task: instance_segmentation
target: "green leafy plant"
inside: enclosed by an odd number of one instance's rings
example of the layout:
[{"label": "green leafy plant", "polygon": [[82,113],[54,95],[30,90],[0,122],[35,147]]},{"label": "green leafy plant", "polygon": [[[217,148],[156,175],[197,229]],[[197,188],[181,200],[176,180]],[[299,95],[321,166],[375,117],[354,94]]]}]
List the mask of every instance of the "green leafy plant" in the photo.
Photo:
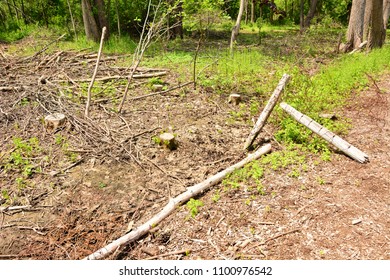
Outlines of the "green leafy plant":
[{"label": "green leafy plant", "polygon": [[189,211],[189,213],[190,217],[195,218],[196,216],[199,212],[199,207],[205,206],[204,205],[204,203],[202,201],[191,198],[186,204],[186,206]]},{"label": "green leafy plant", "polygon": [[212,196],[212,201],[216,203],[217,202],[219,201],[221,197],[220,192],[221,191],[217,190],[213,193],[215,194]]},{"label": "green leafy plant", "polygon": [[38,172],[41,170],[32,163],[32,159],[37,156],[38,156],[41,151],[41,147],[39,145],[39,140],[35,137],[30,138],[29,140],[25,141],[22,138],[16,137],[13,140],[13,145],[14,147],[8,159],[8,161],[5,165],[5,169],[8,170],[14,169],[22,173],[26,177],[30,177],[34,172]]}]

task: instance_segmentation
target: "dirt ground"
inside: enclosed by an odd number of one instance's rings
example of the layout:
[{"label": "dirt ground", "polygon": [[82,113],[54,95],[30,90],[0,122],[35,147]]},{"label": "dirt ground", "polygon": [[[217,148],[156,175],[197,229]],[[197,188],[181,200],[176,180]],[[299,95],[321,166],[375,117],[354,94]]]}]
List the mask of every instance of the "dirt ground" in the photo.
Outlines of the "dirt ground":
[{"label": "dirt ground", "polygon": [[[0,57],[1,66],[0,115],[0,189],[0,259],[80,259],[85,257],[140,225],[162,209],[169,199],[245,157],[242,147],[251,128],[251,118],[249,114],[234,118],[231,113],[239,108],[227,102],[228,95],[216,95],[208,88],[193,89],[190,85],[162,94],[156,94],[136,99],[135,97],[153,93],[147,81],[136,80],[136,88],[132,89],[121,116],[112,111],[126,83],[113,83],[115,90],[107,100],[96,94],[89,119],[83,118],[85,98],[77,94],[82,86],[79,80],[91,77],[96,57],[88,52],[59,52],[25,59],[9,56]],[[147,235],[112,254],[110,259],[329,259],[390,259],[390,113],[390,74],[375,78],[367,90],[354,94],[347,107],[336,115],[351,120],[352,127],[345,139],[369,155],[370,163],[361,164],[336,151],[329,162],[320,161],[316,155],[307,159],[308,170],[296,176],[288,176],[292,169],[266,170],[262,180],[266,194],[254,197],[247,185],[227,192],[220,183],[198,197],[204,204],[195,218],[191,218],[185,206],[180,207]],[[8,160],[16,148],[12,145],[14,137],[39,139],[39,154],[29,156],[36,172],[21,181],[16,163]],[[54,131],[45,130],[42,121],[46,114],[61,110],[67,115],[67,125]],[[154,137],[164,131],[170,131],[177,136],[178,148],[172,152],[155,143]],[[126,75],[126,70],[116,66],[117,57],[105,57],[100,76]],[[179,76],[171,70],[161,78],[168,89],[180,85]],[[259,139],[270,141],[274,151],[283,149],[267,132],[261,132]],[[139,74],[156,73],[163,69],[141,69]],[[243,106],[248,106],[252,96],[244,96]],[[263,105],[268,97],[258,96],[258,101]],[[267,124],[264,131],[272,131],[272,126]],[[214,202],[217,192],[221,196]]]}]

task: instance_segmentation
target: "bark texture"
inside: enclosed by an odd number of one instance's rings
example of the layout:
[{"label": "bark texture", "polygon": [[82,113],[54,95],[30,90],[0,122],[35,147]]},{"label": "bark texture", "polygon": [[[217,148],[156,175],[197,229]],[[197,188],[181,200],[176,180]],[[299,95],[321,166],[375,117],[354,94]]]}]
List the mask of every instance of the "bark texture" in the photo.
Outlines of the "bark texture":
[{"label": "bark texture", "polygon": [[93,14],[91,4],[89,0],[82,0],[82,11],[84,26],[85,32],[87,39],[96,41],[97,42],[99,41],[100,37],[98,26]]},{"label": "bark texture", "polygon": [[343,50],[344,52],[348,52],[359,46],[363,41],[364,16],[365,14],[366,0],[353,0],[348,28],[347,35],[347,42]]},{"label": "bark texture", "polygon": [[384,27],[383,18],[383,0],[370,0],[370,8],[371,12],[370,15],[370,19],[368,39],[368,43],[367,48],[370,50],[374,48],[379,48],[383,46],[385,39],[385,35],[386,35]]}]

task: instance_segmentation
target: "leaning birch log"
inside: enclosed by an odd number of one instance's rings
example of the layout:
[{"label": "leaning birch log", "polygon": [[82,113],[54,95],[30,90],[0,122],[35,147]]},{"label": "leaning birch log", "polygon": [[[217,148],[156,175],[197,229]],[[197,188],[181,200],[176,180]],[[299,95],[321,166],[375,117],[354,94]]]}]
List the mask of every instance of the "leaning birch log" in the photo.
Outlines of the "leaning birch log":
[{"label": "leaning birch log", "polygon": [[354,159],[361,163],[365,163],[369,161],[368,155],[364,153],[338,136],[321,125],[309,117],[301,113],[291,106],[283,102],[280,105],[284,110],[300,123],[304,125],[312,131],[317,134],[349,156]]},{"label": "leaning birch log", "polygon": [[239,162],[216,174],[204,181],[188,188],[187,191],[173,198],[171,198],[167,205],[156,215],[139,227],[123,236],[85,258],[87,260],[93,260],[102,259],[114,252],[121,246],[128,243],[136,241],[139,238],[147,233],[169,215],[180,205],[214,185],[222,181],[224,177],[248,163],[271,151],[271,145],[267,144],[255,152]]},{"label": "leaning birch log", "polygon": [[102,30],[102,32],[99,49],[97,58],[94,72],[90,83],[88,89],[87,99],[85,111],[85,116],[88,117],[89,117],[89,110],[91,102],[91,93],[97,73],[100,59],[101,58],[101,54],[104,41],[104,39],[106,31],[106,27],[104,26]]},{"label": "leaning birch log", "polygon": [[244,150],[249,149],[252,145],[255,139],[258,135],[265,124],[270,114],[275,106],[282,91],[287,82],[289,81],[290,77],[288,74],[284,74],[279,82],[278,86],[276,88],[270,98],[266,106],[263,110],[256,123],[249,135],[246,141],[244,146]]}]

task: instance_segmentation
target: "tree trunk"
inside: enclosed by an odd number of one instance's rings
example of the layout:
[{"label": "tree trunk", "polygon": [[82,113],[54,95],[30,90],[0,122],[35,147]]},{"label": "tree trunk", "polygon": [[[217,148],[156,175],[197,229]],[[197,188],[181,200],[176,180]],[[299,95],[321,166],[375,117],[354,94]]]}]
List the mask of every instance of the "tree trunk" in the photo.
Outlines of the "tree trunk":
[{"label": "tree trunk", "polygon": [[256,4],[255,0],[252,0],[251,3],[251,23],[254,23],[255,21],[255,2]]},{"label": "tree trunk", "polygon": [[300,33],[302,34],[304,31],[304,0],[300,0]]},{"label": "tree trunk", "polygon": [[363,41],[364,14],[365,14],[366,0],[353,0],[349,23],[347,33],[347,42],[343,49],[344,52],[348,52],[358,47]]},{"label": "tree trunk", "polygon": [[239,33],[241,20],[245,5],[245,0],[240,0],[240,5],[239,12],[237,18],[236,23],[232,30],[230,45],[230,50],[232,53],[233,49],[234,43],[235,42],[237,37]]},{"label": "tree trunk", "polygon": [[386,31],[388,23],[390,14],[390,0],[384,0],[383,7],[383,14],[384,28]]},{"label": "tree trunk", "polygon": [[10,16],[11,16],[12,19],[13,15],[9,1],[9,0],[6,1],[6,2]]},{"label": "tree trunk", "polygon": [[88,0],[82,0],[82,11],[84,26],[85,32],[87,39],[92,40],[96,42],[98,42],[100,38],[100,33],[97,24],[93,15],[91,4]]},{"label": "tree trunk", "polygon": [[73,14],[69,0],[67,0],[67,3],[71,19],[73,29],[75,36],[76,40],[77,39],[77,35],[75,21],[73,15]]},{"label": "tree trunk", "polygon": [[115,6],[116,12],[117,22],[118,34],[120,38],[121,36],[121,30],[120,19],[118,5],[118,0],[115,0]]},{"label": "tree trunk", "polygon": [[383,0],[370,0],[372,3],[371,7],[370,28],[369,26],[368,43],[367,47],[370,51],[374,48],[379,48],[383,46],[385,39],[385,35],[386,35],[384,27],[383,18]]},{"label": "tree trunk", "polygon": [[[104,4],[104,0],[94,0],[95,5],[97,9],[98,22],[98,26],[99,34],[103,27],[106,27],[106,34],[104,38],[105,42],[106,41],[109,39],[110,33],[109,26],[106,14],[106,9]],[[100,39],[99,37],[98,40]]]},{"label": "tree trunk", "polygon": [[311,0],[310,3],[310,8],[308,13],[304,21],[304,29],[306,29],[310,27],[311,20],[312,20],[315,14],[318,1],[319,0]]}]

